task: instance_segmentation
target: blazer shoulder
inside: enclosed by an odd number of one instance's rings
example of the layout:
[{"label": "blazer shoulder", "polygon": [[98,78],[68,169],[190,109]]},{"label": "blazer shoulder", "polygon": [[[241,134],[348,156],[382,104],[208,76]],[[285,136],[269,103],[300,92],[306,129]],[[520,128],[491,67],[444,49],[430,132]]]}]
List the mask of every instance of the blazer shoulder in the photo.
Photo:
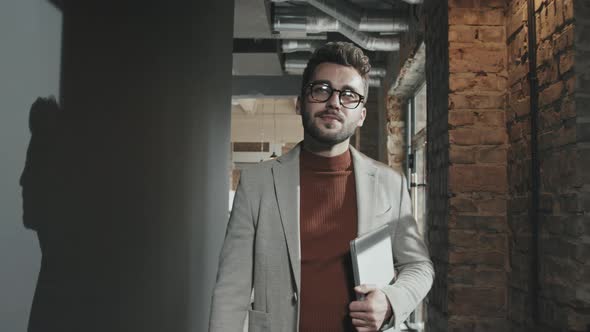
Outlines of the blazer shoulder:
[{"label": "blazer shoulder", "polygon": [[272,168],[278,163],[274,160],[268,160],[249,167],[243,168],[240,172],[240,182],[246,183],[250,186],[263,182],[269,178],[272,174]]},{"label": "blazer shoulder", "polygon": [[362,153],[357,151],[363,158],[365,162],[369,163],[371,165],[377,169],[379,175],[382,176],[395,179],[399,181],[404,177],[402,170],[397,168],[392,167],[382,162],[376,160],[370,157],[369,157]]}]

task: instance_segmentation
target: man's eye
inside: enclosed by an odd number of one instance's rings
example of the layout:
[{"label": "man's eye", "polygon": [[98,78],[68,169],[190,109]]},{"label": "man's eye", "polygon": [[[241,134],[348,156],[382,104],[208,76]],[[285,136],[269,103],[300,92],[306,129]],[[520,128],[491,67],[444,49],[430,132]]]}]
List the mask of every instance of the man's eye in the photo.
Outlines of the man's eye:
[{"label": "man's eye", "polygon": [[317,86],[312,88],[312,92],[321,94],[328,93],[329,93],[330,89],[329,87],[325,86]]},{"label": "man's eye", "polygon": [[348,100],[354,100],[358,98],[356,93],[352,92],[354,91],[345,90],[341,92],[341,98],[346,98]]}]

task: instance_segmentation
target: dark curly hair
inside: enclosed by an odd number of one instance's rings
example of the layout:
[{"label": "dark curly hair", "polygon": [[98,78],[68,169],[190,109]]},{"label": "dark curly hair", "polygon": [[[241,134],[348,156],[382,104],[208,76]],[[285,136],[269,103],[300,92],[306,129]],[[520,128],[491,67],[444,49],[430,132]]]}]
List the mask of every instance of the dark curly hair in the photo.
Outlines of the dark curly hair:
[{"label": "dark curly hair", "polygon": [[368,74],[371,68],[368,57],[363,52],[360,48],[351,43],[345,42],[330,42],[315,50],[312,56],[309,60],[303,74],[301,94],[303,96],[306,87],[315,71],[316,67],[322,63],[328,62],[346,66],[352,67],[359,73],[363,80],[365,87],[365,98],[368,94]]}]

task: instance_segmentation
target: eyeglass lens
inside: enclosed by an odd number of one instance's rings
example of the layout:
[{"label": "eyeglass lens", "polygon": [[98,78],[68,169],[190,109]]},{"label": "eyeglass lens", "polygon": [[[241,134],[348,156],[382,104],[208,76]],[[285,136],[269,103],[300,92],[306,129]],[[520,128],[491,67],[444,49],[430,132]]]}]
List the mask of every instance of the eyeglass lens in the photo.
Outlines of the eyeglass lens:
[{"label": "eyeglass lens", "polygon": [[330,99],[333,93],[336,91],[339,93],[339,100],[341,105],[346,108],[356,108],[360,103],[362,99],[361,95],[353,91],[349,90],[340,90],[334,89],[328,85],[321,83],[312,84],[310,89],[312,99],[319,102],[324,102]]}]

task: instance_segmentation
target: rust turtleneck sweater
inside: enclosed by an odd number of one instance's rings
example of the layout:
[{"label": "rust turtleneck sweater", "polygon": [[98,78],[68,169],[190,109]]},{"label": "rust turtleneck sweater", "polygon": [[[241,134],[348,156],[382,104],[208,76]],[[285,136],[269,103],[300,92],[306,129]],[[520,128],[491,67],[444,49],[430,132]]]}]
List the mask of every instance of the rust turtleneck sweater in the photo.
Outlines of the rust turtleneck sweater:
[{"label": "rust turtleneck sweater", "polygon": [[357,236],[357,206],[355,182],[350,150],[338,156],[328,158],[315,155],[302,148],[300,159],[300,224],[301,246],[301,304],[300,331],[310,332],[317,331],[327,332],[334,331],[353,331],[348,306],[354,298],[354,284],[348,243]]}]

